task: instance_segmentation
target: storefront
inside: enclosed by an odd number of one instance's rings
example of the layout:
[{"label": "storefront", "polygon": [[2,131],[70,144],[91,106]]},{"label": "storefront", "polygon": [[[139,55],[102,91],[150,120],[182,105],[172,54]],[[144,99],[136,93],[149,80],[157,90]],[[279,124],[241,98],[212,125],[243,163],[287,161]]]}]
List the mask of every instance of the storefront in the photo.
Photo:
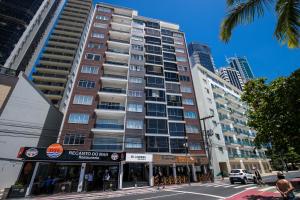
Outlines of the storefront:
[{"label": "storefront", "polygon": [[26,195],[52,194],[62,192],[100,191],[107,190],[115,190],[119,188],[121,180],[119,171],[121,162],[125,160],[125,153],[100,152],[96,151],[88,151],[64,150],[62,146],[58,144],[53,144],[47,148],[33,148],[29,147],[21,148],[18,157],[24,161],[23,167],[19,176],[17,183],[24,186],[26,189]]}]

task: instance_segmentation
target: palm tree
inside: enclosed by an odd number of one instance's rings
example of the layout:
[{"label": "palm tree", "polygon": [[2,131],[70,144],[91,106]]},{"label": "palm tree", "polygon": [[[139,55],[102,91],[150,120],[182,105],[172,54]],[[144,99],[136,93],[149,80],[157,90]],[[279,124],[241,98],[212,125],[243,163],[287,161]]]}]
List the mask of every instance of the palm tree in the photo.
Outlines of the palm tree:
[{"label": "palm tree", "polygon": [[237,25],[242,24],[248,24],[254,21],[254,17],[262,17],[266,8],[270,9],[274,6],[277,17],[277,22],[274,34],[277,40],[282,44],[286,45],[290,48],[299,48],[300,24],[300,0],[227,0],[227,5],[228,13],[222,23],[220,37],[224,42],[228,42],[231,37],[232,31]]}]

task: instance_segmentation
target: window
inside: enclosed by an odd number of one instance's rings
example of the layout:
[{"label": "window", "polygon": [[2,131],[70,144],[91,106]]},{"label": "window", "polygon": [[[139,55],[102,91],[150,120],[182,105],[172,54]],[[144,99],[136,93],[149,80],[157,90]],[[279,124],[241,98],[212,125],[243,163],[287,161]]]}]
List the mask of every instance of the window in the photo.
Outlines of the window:
[{"label": "window", "polygon": [[85,59],[89,60],[100,61],[102,57],[100,57],[102,56],[98,54],[86,53],[85,58]]},{"label": "window", "polygon": [[168,108],[168,114],[169,120],[183,120],[183,111],[182,109],[172,108]]},{"label": "window", "polygon": [[77,95],[74,96],[73,104],[77,104],[88,105],[92,105],[93,100],[93,96]]},{"label": "window", "polygon": [[144,69],[144,67],[139,65],[130,65],[129,69],[132,71],[143,71]]},{"label": "window", "polygon": [[152,136],[148,136],[146,140],[146,151],[149,152],[169,152],[169,139],[168,137]]},{"label": "window", "polygon": [[106,46],[102,43],[97,43],[89,42],[88,44],[88,48],[97,49],[101,49],[105,47]]},{"label": "window", "polygon": [[94,88],[95,86],[95,82],[94,81],[84,80],[79,80],[78,86],[84,88]]},{"label": "window", "polygon": [[143,91],[128,90],[128,96],[135,97],[142,97],[143,95]]},{"label": "window", "polygon": [[147,21],[148,22],[145,22],[146,27],[149,27],[159,29],[160,28],[160,24],[155,22],[151,22]]},{"label": "window", "polygon": [[183,35],[179,33],[173,33],[173,36],[179,38],[183,38]]},{"label": "window", "polygon": [[161,90],[146,89],[146,100],[153,101],[165,101],[165,92]]},{"label": "window", "polygon": [[196,119],[197,117],[197,116],[196,112],[189,111],[185,111],[184,113],[184,117],[187,118]]},{"label": "window", "polygon": [[143,143],[141,138],[126,137],[125,140],[125,148],[130,148],[134,149],[139,148],[143,148]]},{"label": "window", "polygon": [[133,20],[133,25],[136,26],[144,26],[144,22],[140,20],[134,19]]},{"label": "window", "polygon": [[159,66],[148,65],[144,66],[146,67],[146,72],[147,74],[151,74],[161,76],[163,76],[163,68]]},{"label": "window", "polygon": [[163,59],[168,61],[172,61],[176,62],[176,56],[174,54],[168,53],[163,53]]},{"label": "window", "polygon": [[179,81],[178,76],[179,75],[175,73],[165,72],[165,80],[167,81],[178,82]]},{"label": "window", "polygon": [[153,77],[146,77],[146,86],[150,87],[163,88],[164,88],[164,80],[163,78]]},{"label": "window", "polygon": [[192,98],[184,98],[182,101],[183,104],[188,105],[194,105],[194,102]]},{"label": "window", "polygon": [[182,45],[185,44],[181,41],[175,41],[174,43],[177,45]]},{"label": "window", "polygon": [[110,13],[113,11],[111,9],[103,7],[98,7],[97,10],[99,12]]},{"label": "window", "polygon": [[147,103],[146,106],[146,115],[148,116],[165,117],[166,117],[166,105],[162,104]]},{"label": "window", "polygon": [[102,151],[121,151],[123,146],[123,141],[122,137],[104,137],[102,136],[98,138],[96,137],[94,137],[93,142],[92,149]]},{"label": "window", "polygon": [[188,93],[192,93],[192,88],[190,87],[181,86],[181,92]]},{"label": "window", "polygon": [[143,112],[143,105],[141,104],[129,103],[127,107],[127,110],[131,112]]},{"label": "window", "polygon": [[63,144],[66,145],[77,145],[84,144],[84,142],[85,136],[81,134],[66,134],[64,137],[64,139]]},{"label": "window", "polygon": [[187,142],[186,141],[185,139],[172,139],[170,140],[171,148],[171,152],[174,153],[186,153],[186,149],[187,150],[185,146],[183,145]]},{"label": "window", "polygon": [[96,66],[88,66],[84,65],[83,67],[82,65],[81,72],[81,73],[96,74],[98,74],[98,69],[100,69]]},{"label": "window", "polygon": [[189,149],[192,150],[202,150],[201,145],[196,143],[190,143],[189,145]]},{"label": "window", "polygon": [[147,36],[145,38],[146,43],[151,44],[157,45],[161,45],[161,39]]},{"label": "window", "polygon": [[177,71],[177,64],[176,63],[164,62],[164,69],[167,70],[173,71]]},{"label": "window", "polygon": [[143,42],[144,40],[144,38],[139,36],[133,35],[132,35],[131,39],[137,41]]},{"label": "window", "polygon": [[208,88],[205,88],[206,91],[209,95],[210,92]]},{"label": "window", "polygon": [[162,52],[161,47],[148,45],[145,45],[145,49],[147,53],[157,54],[161,55]]},{"label": "window", "polygon": [[215,135],[218,140],[221,140],[220,136],[217,132]]},{"label": "window", "polygon": [[134,83],[138,83],[139,84],[143,83],[143,78],[137,77],[130,77],[129,82]]},{"label": "window", "polygon": [[163,43],[174,44],[174,39],[169,37],[162,36],[162,41]]},{"label": "window", "polygon": [[94,23],[94,27],[99,28],[101,28],[106,29],[108,26],[108,24],[98,23]]},{"label": "window", "polygon": [[185,136],[185,124],[183,123],[169,123],[169,128],[170,136]]},{"label": "window", "polygon": [[151,29],[147,29],[146,27],[145,31],[147,35],[150,35],[160,37],[160,31],[159,30]]},{"label": "window", "polygon": [[142,45],[132,44],[132,50],[143,51],[143,46]]},{"label": "window", "polygon": [[166,84],[166,91],[169,93],[180,93],[180,85],[179,84],[167,83]]},{"label": "window", "polygon": [[179,77],[180,81],[190,82],[190,77],[188,76],[180,75]]},{"label": "window", "polygon": [[173,36],[173,32],[169,30],[163,29],[161,29],[161,31],[162,35],[171,36]]},{"label": "window", "polygon": [[187,62],[187,58],[185,57],[177,57],[176,60],[180,62]]},{"label": "window", "polygon": [[208,101],[211,105],[212,103],[212,99],[211,98],[207,98]]},{"label": "window", "polygon": [[134,60],[143,61],[143,55],[131,54],[131,59]]},{"label": "window", "polygon": [[109,20],[109,17],[107,16],[100,15],[96,15],[96,19],[100,20],[104,20],[105,21]]},{"label": "window", "polygon": [[189,67],[183,66],[178,66],[178,70],[181,71],[185,71],[185,72],[189,70]]},{"label": "window", "polygon": [[103,33],[93,32],[92,35],[93,38],[98,38],[103,39],[104,38],[104,34]]},{"label": "window", "polygon": [[143,29],[136,28],[132,28],[132,33],[135,34],[144,34],[144,33]]},{"label": "window", "polygon": [[170,106],[182,106],[181,96],[173,95],[167,95],[167,105]]},{"label": "window", "polygon": [[200,132],[198,127],[194,125],[186,125],[186,132],[189,133],[199,133]]},{"label": "window", "polygon": [[218,147],[219,151],[223,153],[223,148],[222,147]]},{"label": "window", "polygon": [[84,124],[88,124],[89,119],[89,115],[84,113],[70,113],[68,121],[68,123]]},{"label": "window", "polygon": [[170,52],[175,52],[175,47],[167,45],[163,45],[163,51]]},{"label": "window", "polygon": [[146,133],[157,134],[168,134],[167,121],[168,120],[156,119],[146,119]]},{"label": "window", "polygon": [[176,48],[176,52],[183,53],[185,53],[185,50],[181,48]]},{"label": "window", "polygon": [[127,122],[126,127],[129,129],[143,129],[143,120],[134,120],[128,119]]},{"label": "window", "polygon": [[162,65],[162,57],[161,56],[149,55],[145,55],[146,62],[156,64]]}]

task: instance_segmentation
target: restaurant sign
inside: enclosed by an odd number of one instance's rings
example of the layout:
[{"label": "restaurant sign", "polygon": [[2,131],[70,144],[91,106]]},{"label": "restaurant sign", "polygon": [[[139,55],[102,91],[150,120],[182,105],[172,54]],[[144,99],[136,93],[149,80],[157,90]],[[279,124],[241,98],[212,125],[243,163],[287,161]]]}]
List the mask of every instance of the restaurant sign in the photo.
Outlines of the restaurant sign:
[{"label": "restaurant sign", "polygon": [[90,151],[68,150],[63,150],[62,147],[55,144],[56,145],[51,145],[47,148],[24,147],[21,148],[18,154],[18,158],[20,158],[24,160],[37,161],[102,161],[119,162],[125,160],[125,153],[104,152],[94,151]]}]

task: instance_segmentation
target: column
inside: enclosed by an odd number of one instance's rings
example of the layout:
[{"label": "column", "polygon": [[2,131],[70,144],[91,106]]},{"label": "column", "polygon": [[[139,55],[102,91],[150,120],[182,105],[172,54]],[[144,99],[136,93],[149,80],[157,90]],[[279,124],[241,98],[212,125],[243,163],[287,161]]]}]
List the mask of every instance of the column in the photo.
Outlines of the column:
[{"label": "column", "polygon": [[86,163],[82,163],[81,166],[81,168],[79,180],[77,191],[78,192],[82,192],[84,181],[85,171],[86,167]]},{"label": "column", "polygon": [[177,176],[176,167],[176,163],[173,163],[172,170],[173,168],[173,176],[176,184],[177,180]]},{"label": "column", "polygon": [[204,173],[205,174],[207,174],[207,165],[203,165]]},{"label": "column", "polygon": [[263,165],[261,160],[259,160],[259,164],[261,169],[261,173],[263,174],[267,173],[266,172]]},{"label": "column", "polygon": [[153,164],[151,161],[149,164],[149,184],[150,186],[154,186],[154,182],[153,169]]},{"label": "column", "polygon": [[119,188],[117,189],[122,189],[123,175],[123,168],[124,162],[121,161],[119,167]]},{"label": "column", "polygon": [[243,160],[240,160],[240,164],[242,169],[245,169],[245,166]]},{"label": "column", "polygon": [[195,166],[196,165],[192,164],[192,173],[193,181],[196,182],[197,182],[197,178],[196,173]]},{"label": "column", "polygon": [[26,192],[25,197],[28,197],[31,193],[32,187],[37,173],[39,166],[40,163],[38,162],[37,161],[31,178],[29,186],[27,188]]}]

